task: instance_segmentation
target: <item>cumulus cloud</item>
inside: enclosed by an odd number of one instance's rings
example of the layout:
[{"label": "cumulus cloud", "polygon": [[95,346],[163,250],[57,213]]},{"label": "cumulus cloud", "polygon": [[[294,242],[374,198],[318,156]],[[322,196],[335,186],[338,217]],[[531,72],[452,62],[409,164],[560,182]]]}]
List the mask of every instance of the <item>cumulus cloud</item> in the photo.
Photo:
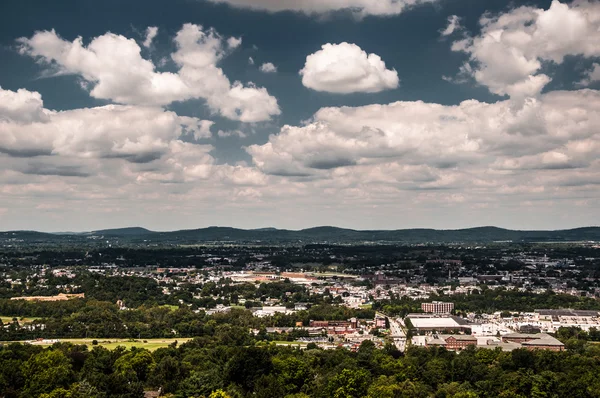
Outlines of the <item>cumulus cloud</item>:
[{"label": "cumulus cloud", "polygon": [[325,177],[334,169],[361,169],[394,165],[400,168],[421,168],[420,172],[427,171],[422,181],[413,180],[414,184],[422,188],[439,187],[440,175],[457,174],[471,173],[470,179],[478,175],[483,180],[481,169],[503,174],[506,170],[565,169],[590,167],[595,160],[594,154],[600,143],[600,134],[595,126],[600,122],[600,92],[583,90],[574,92],[554,92],[543,95],[540,99],[529,99],[519,108],[511,99],[491,104],[471,100],[452,106],[418,102],[397,102],[386,105],[370,105],[356,108],[346,107],[323,108],[304,126],[284,126],[277,135],[271,135],[267,144],[250,146],[247,150],[252,156],[255,165],[266,173],[276,175]]},{"label": "cumulus cloud", "polygon": [[217,134],[218,136],[223,138],[230,137],[236,137],[243,138],[247,137],[247,136],[243,131],[239,130],[219,130]]},{"label": "cumulus cloud", "polygon": [[[0,89],[0,201],[7,201],[14,205],[16,198],[22,198],[42,210],[51,208],[54,215],[64,210],[73,213],[77,203],[84,203],[86,217],[92,217],[89,212],[110,210],[120,214],[123,204],[130,203],[140,206],[185,200],[196,201],[203,198],[220,201],[235,201],[248,195],[250,187],[266,185],[270,178],[255,167],[218,165],[211,154],[213,146],[184,141],[192,136],[198,139],[210,137],[211,121],[179,116],[173,112],[156,107],[129,105],[112,105],[63,111],[44,109],[41,94],[22,89],[17,91]],[[43,200],[44,208],[38,207],[36,200]],[[174,206],[175,210],[180,211],[180,206]]]},{"label": "cumulus cloud", "polygon": [[368,54],[355,44],[343,42],[339,44],[324,44],[321,50],[307,56],[304,68],[299,72],[302,77],[302,82],[305,87],[315,90],[343,94],[357,92],[363,92],[372,93],[397,88],[399,84],[399,79],[396,71],[387,69],[384,61],[376,54]]},{"label": "cumulus cloud", "polygon": [[[63,40],[53,31],[39,32],[21,42],[21,51],[48,65],[52,72],[78,75],[93,97],[113,101],[111,105],[63,111],[48,109],[39,93],[23,89],[14,91],[0,89],[0,214],[4,208],[3,227],[35,228],[56,223],[50,217],[78,220],[78,230],[95,221],[110,227],[127,219],[129,224],[146,224],[150,213],[166,219],[157,222],[159,228],[195,227],[208,224],[232,224],[242,219],[249,228],[258,222],[296,227],[350,220],[354,227],[393,228],[440,220],[437,226],[505,223],[507,213],[531,227],[536,220],[556,220],[557,215],[568,214],[570,225],[589,223],[589,214],[597,214],[600,167],[600,91],[586,89],[540,93],[550,79],[548,63],[560,63],[566,55],[596,56],[598,16],[596,3],[578,0],[568,5],[555,2],[548,11],[524,6],[500,15],[487,15],[481,19],[482,35],[454,42],[453,48],[470,56],[459,78],[468,77],[500,94],[509,94],[511,98],[494,103],[470,100],[454,105],[407,101],[352,107],[322,107],[309,121],[283,127],[265,141],[245,148],[253,161],[229,166],[213,156],[214,147],[195,142],[206,138],[244,136],[242,130],[216,129],[212,121],[182,116],[164,108],[174,102],[202,98],[214,113],[230,119],[248,122],[266,120],[280,113],[277,101],[263,88],[228,80],[219,64],[242,40],[222,37],[215,31],[190,24],[182,26],[174,41],[177,50],[170,56],[174,72],[162,72],[159,66],[141,56],[143,46],[130,39],[107,33],[88,42]],[[388,69],[380,58],[351,44],[343,43],[310,55],[301,75],[319,90],[334,92],[373,92],[398,87],[398,73]],[[341,0],[331,9],[332,2],[289,2],[288,7],[311,14],[344,8]],[[390,4],[355,0],[355,12],[365,15],[366,8]],[[30,211],[35,224],[25,225],[17,209]],[[586,84],[597,78],[596,65],[585,73]],[[572,211],[573,204],[584,207],[579,213]],[[305,11],[314,6],[324,11]],[[282,8],[286,2],[272,2]]]},{"label": "cumulus cloud", "polygon": [[277,68],[273,63],[269,62],[265,63],[263,63],[259,68],[261,72],[266,73],[273,73],[277,72]]},{"label": "cumulus cloud", "polygon": [[142,45],[147,48],[150,48],[155,37],[157,36],[158,32],[158,27],[148,27],[146,31],[146,35],[145,40]]},{"label": "cumulus cloud", "polygon": [[441,31],[441,35],[444,36],[449,36],[453,34],[455,32],[460,29],[462,29],[462,27],[460,23],[460,18],[456,15],[452,15],[448,17],[448,23],[447,27],[443,30]]},{"label": "cumulus cloud", "polygon": [[600,56],[600,3],[589,1],[578,1],[568,4],[554,0],[548,10],[531,7],[520,7],[498,15],[485,15],[480,19],[481,33],[475,37],[470,37],[453,43],[452,50],[467,53],[470,58],[469,63],[462,68],[461,72],[474,78],[476,82],[487,87],[492,93],[514,97],[524,97],[537,95],[552,78],[541,72],[544,62],[559,64],[569,55],[579,55],[585,57],[593,57]]},{"label": "cumulus cloud", "polygon": [[291,11],[304,13],[309,15],[314,14],[320,14],[343,10],[350,11],[357,15],[362,16],[372,15],[377,16],[384,16],[397,15],[409,8],[419,5],[436,2],[438,0],[305,0],[301,1],[295,0],[207,0],[214,3],[223,3],[231,6],[271,12]]},{"label": "cumulus cloud", "polygon": [[227,44],[230,49],[234,49],[238,47],[242,44],[242,38],[240,37],[241,38],[229,37],[231,38],[227,39]]},{"label": "cumulus cloud", "polygon": [[205,136],[212,122],[189,117],[180,117],[174,113],[153,107],[110,105],[94,108],[86,108],[57,112],[37,107],[23,108],[16,116],[12,109],[5,107],[6,103],[14,104],[14,98],[19,96],[34,98],[40,102],[36,105],[41,106],[41,96],[37,93],[21,90],[14,92],[7,90],[0,90],[0,152],[18,157],[57,156],[76,158],[119,158],[135,163],[144,163],[156,160],[168,152],[170,142],[188,132],[197,137]]},{"label": "cumulus cloud", "polygon": [[578,83],[581,85],[586,86],[594,82],[600,81],[600,64],[596,63],[594,63],[591,69],[587,71],[586,72],[584,78]]},{"label": "cumulus cloud", "polygon": [[92,88],[89,94],[96,98],[110,100],[122,104],[153,106],[167,105],[173,102],[199,98],[205,99],[211,110],[228,118],[245,122],[255,122],[267,120],[280,113],[277,100],[268,93],[266,89],[257,87],[251,83],[245,85],[237,81],[232,84],[217,64],[227,53],[228,47],[239,45],[240,39],[227,39],[228,45],[223,45],[226,41],[213,29],[204,30],[200,25],[185,24],[175,37],[177,51],[170,56],[180,69],[176,73],[156,71],[154,63],[141,57],[141,50],[136,42],[123,36],[110,33],[94,38],[86,47],[80,37],[71,42],[61,39],[54,30],[37,32],[30,38],[20,38],[21,53],[34,57],[56,69],[60,74],[75,74],[81,76]]},{"label": "cumulus cloud", "polygon": [[41,95],[36,92],[32,92],[24,89],[20,89],[16,91],[4,90],[0,87],[0,122],[12,121],[19,123],[28,123],[36,121],[43,121],[47,120],[47,114],[43,107],[43,103]]}]

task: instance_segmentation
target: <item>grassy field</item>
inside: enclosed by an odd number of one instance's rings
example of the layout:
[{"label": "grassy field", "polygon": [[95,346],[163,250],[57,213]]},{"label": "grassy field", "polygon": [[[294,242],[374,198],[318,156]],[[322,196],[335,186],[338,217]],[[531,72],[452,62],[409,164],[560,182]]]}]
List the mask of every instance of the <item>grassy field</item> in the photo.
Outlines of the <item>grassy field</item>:
[{"label": "grassy field", "polygon": [[168,308],[172,311],[178,310],[179,308],[178,306],[174,305],[170,305],[164,304],[166,305],[164,305],[160,306],[164,308]]},{"label": "grassy field", "polygon": [[[41,318],[33,317],[25,317],[21,318],[17,317],[19,324],[31,323],[35,320],[39,319]],[[0,316],[0,320],[5,324],[10,323],[12,323],[14,317],[4,316]]]},{"label": "grassy field", "polygon": [[[124,346],[127,350],[133,347],[144,348],[153,351],[157,349],[166,347],[176,341],[181,344],[191,340],[190,338],[176,338],[172,339],[143,339],[139,340],[117,339],[95,339],[98,341],[98,345],[111,350],[119,346]],[[89,339],[59,339],[60,342],[67,342],[79,345],[86,345],[91,349],[93,345],[92,344],[93,339],[87,338]],[[30,343],[36,345],[48,346],[54,344],[51,342],[36,342],[20,341],[20,343]]]},{"label": "grassy field", "polygon": [[306,346],[307,344],[306,342],[294,341],[273,341],[269,343],[275,343],[276,345],[280,345],[299,346]]}]

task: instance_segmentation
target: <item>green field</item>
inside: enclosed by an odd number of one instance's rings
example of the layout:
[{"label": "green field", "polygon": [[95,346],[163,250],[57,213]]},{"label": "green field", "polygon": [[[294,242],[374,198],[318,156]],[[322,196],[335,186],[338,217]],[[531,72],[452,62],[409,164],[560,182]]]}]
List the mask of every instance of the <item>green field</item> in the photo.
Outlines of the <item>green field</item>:
[{"label": "green field", "polygon": [[[127,350],[133,347],[144,348],[153,351],[157,349],[166,347],[176,341],[181,344],[191,340],[190,338],[174,338],[170,339],[142,339],[138,340],[118,339],[95,339],[98,341],[98,345],[111,350],[119,346],[124,346]],[[61,342],[66,342],[79,345],[87,345],[91,350],[92,346],[92,342],[94,339],[89,338],[87,339],[57,339]],[[48,346],[54,344],[50,342],[41,342],[19,341],[19,343],[29,343],[35,345]],[[8,343],[12,342],[3,342]]]},{"label": "green field", "polygon": [[179,308],[179,306],[173,305],[168,305],[166,304],[161,306],[163,308],[168,308],[172,311],[178,310]]},{"label": "green field", "polygon": [[[23,318],[16,317],[18,320],[19,324],[31,323],[35,320],[39,319],[41,318],[35,317],[21,317]],[[10,323],[12,323],[14,317],[6,316],[0,316],[0,320],[5,324]]]},{"label": "green field", "polygon": [[304,347],[308,344],[306,342],[294,341],[271,341],[270,344],[282,345],[293,346],[300,346]]}]

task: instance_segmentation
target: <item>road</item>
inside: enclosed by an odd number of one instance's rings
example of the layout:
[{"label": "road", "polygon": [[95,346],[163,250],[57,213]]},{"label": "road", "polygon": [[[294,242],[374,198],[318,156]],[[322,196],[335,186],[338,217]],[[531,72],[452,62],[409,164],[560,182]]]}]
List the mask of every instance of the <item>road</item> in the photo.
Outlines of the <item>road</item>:
[{"label": "road", "polygon": [[391,332],[390,336],[398,349],[403,352],[405,350],[406,342],[406,335],[404,331],[402,321],[398,318],[388,317],[389,322],[390,326],[390,332]]}]

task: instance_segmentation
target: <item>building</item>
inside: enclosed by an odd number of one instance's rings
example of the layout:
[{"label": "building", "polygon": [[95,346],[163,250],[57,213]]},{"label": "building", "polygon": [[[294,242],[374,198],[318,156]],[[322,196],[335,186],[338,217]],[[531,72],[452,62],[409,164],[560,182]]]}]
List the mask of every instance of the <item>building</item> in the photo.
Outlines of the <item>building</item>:
[{"label": "building", "polygon": [[600,315],[598,311],[586,310],[560,309],[536,309],[535,313],[540,321],[558,321],[562,318],[596,318]]},{"label": "building", "polygon": [[564,344],[557,339],[545,333],[530,334],[518,333],[513,333],[502,336],[502,343],[517,343],[521,345],[521,347],[526,348],[531,350],[536,349],[543,349],[555,351],[564,351]]},{"label": "building", "polygon": [[446,333],[450,334],[463,333],[471,333],[471,324],[463,318],[452,316],[417,314],[409,314],[406,318],[405,322],[409,322],[414,330],[419,334],[432,333]]},{"label": "building", "polygon": [[263,306],[263,307],[253,312],[253,315],[257,317],[263,317],[272,316],[276,314],[277,313],[285,314],[287,315],[296,312],[292,310],[288,310],[285,306]]},{"label": "building", "polygon": [[377,316],[375,319],[375,327],[378,328],[385,329],[386,327],[386,318]]},{"label": "building", "polygon": [[320,321],[310,320],[310,324],[309,322],[310,327],[319,327],[323,328],[334,327],[349,328],[356,327],[356,322],[335,320],[324,321]]},{"label": "building", "polygon": [[308,309],[308,307],[307,303],[296,303],[294,309],[296,311],[303,311]]},{"label": "building", "polygon": [[477,345],[477,339],[470,335],[451,335],[444,338],[446,344],[446,348],[449,350],[459,351],[465,348],[470,345],[475,346]]},{"label": "building", "polygon": [[428,347],[436,346],[440,347],[444,347],[449,350],[455,351],[459,351],[469,346],[477,346],[477,338],[469,335],[433,335],[425,340],[425,346]]},{"label": "building", "polygon": [[449,302],[434,301],[430,303],[421,303],[421,309],[426,313],[442,314],[446,314],[451,313],[454,309],[454,303]]},{"label": "building", "polygon": [[576,327],[588,331],[593,327],[599,330],[600,326],[600,317],[598,311],[563,309],[535,309],[533,320],[537,326],[541,327],[542,331],[553,332],[557,330],[561,327]]}]

